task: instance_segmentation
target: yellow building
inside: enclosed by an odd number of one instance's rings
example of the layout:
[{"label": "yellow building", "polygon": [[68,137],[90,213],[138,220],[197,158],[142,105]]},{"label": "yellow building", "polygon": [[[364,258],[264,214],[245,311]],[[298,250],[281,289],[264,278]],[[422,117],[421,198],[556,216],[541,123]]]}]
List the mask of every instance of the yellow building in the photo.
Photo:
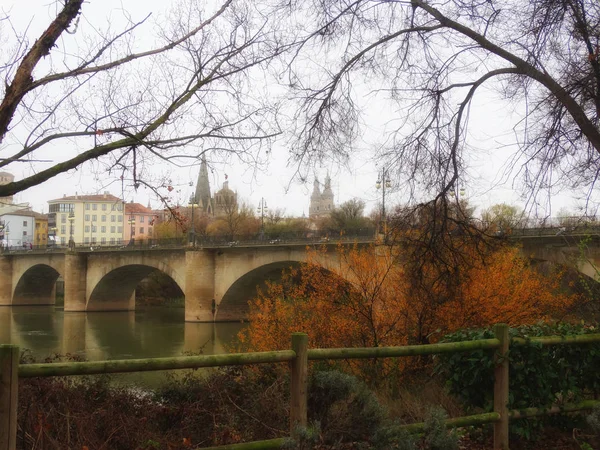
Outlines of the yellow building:
[{"label": "yellow building", "polygon": [[48,241],[48,219],[47,215],[34,212],[33,216],[34,218],[34,233],[33,246],[46,246]]},{"label": "yellow building", "polygon": [[54,241],[58,245],[67,245],[71,239],[77,244],[119,244],[123,242],[124,219],[124,201],[106,192],[99,195],[75,195],[49,201],[49,207],[48,222],[50,241]]}]

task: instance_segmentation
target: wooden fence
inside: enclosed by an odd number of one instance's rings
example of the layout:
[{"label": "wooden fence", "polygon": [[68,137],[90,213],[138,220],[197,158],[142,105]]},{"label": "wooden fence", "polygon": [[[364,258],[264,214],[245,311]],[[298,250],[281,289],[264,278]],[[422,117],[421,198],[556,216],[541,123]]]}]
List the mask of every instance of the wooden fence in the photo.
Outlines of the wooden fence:
[{"label": "wooden fence", "polygon": [[[298,425],[307,425],[307,404],[308,360],[388,358],[463,352],[485,349],[495,350],[494,412],[455,418],[445,421],[448,427],[469,426],[494,423],[494,450],[504,450],[509,448],[508,426],[511,419],[579,411],[591,409],[600,402],[590,400],[579,403],[543,408],[528,408],[508,411],[509,385],[509,360],[508,356],[509,346],[538,345],[579,345],[600,342],[600,334],[593,334],[564,337],[558,336],[538,337],[526,339],[517,338],[509,339],[508,325],[498,324],[494,328],[496,338],[489,339],[436,344],[395,347],[359,348],[308,349],[308,335],[301,333],[292,333],[291,350],[264,352],[163,358],[19,365],[19,347],[12,345],[0,345],[0,450],[15,450],[17,430],[17,399],[19,378],[84,375],[165,370],[289,362],[291,374],[290,435]],[[210,449],[222,449],[241,450],[281,448],[285,438],[214,447]],[[417,432],[423,429],[423,422],[404,426],[408,431]]]}]

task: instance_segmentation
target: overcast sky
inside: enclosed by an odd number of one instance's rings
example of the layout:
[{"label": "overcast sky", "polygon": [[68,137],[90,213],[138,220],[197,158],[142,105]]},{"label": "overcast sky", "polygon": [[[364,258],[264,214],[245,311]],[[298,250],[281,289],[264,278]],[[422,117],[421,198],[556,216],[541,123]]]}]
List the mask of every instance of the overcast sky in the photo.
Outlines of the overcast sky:
[{"label": "overcast sky", "polygon": [[[502,173],[506,161],[516,149],[513,145],[515,138],[511,128],[519,114],[511,115],[510,110],[493,92],[482,91],[475,100],[470,112],[469,144],[478,150],[467,154],[468,177],[464,186],[468,199],[480,210],[493,204],[504,202],[523,205],[523,201],[512,188],[513,178]],[[220,188],[227,174],[230,187],[238,192],[239,197],[256,207],[263,196],[270,208],[283,208],[288,215],[300,216],[308,213],[309,199],[312,188],[312,176],[304,183],[292,179],[297,167],[288,165],[286,141],[282,139],[274,145],[267,167],[260,170],[244,165],[213,162],[210,177],[212,193]],[[328,162],[314,172],[322,180],[330,172],[336,204],[356,197],[366,201],[368,213],[381,201],[381,192],[376,190],[375,185],[379,168],[375,165],[373,157],[387,125],[394,117],[394,111],[364,96],[366,110],[363,137],[354,144],[353,157],[348,166],[341,167]],[[16,201],[31,203],[36,211],[47,212],[47,201],[65,195],[100,193],[106,190],[129,201],[161,207],[160,203],[151,192],[142,188],[136,192],[129,186],[122,186],[118,177],[109,177],[93,163],[84,166],[17,195]],[[82,31],[93,23],[101,27],[108,21],[120,16],[124,7],[135,21],[151,12],[157,17],[170,2],[145,0],[109,1],[84,2],[84,16],[79,25]],[[28,25],[31,42],[56,12],[55,2],[48,0],[3,0],[2,9],[10,15],[12,24],[22,32]],[[186,203],[195,188],[199,165],[181,168],[160,164],[154,168],[157,174],[170,174],[175,190],[174,202]],[[568,195],[559,195],[553,199],[553,215],[562,207],[575,208],[576,202]],[[18,178],[32,174],[39,167],[24,163],[7,168]],[[387,206],[404,201],[403,193],[393,191],[388,194]],[[71,149],[58,149],[68,154]]]}]

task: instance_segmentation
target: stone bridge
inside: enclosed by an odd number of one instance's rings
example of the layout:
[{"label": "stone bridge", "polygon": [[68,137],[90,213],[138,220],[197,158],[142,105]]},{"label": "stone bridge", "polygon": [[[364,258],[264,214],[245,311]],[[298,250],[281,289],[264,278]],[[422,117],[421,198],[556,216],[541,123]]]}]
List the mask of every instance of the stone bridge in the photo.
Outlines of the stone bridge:
[{"label": "stone bridge", "polygon": [[[45,253],[41,251],[6,253],[0,257],[0,305],[46,305],[55,303],[55,288],[57,279],[62,276],[64,283],[64,311],[122,311],[135,309],[135,290],[137,285],[152,272],[158,270],[169,277],[185,294],[185,321],[197,322],[228,321],[245,319],[248,309],[247,302],[256,292],[257,285],[264,285],[266,280],[279,278],[283,269],[306,261],[308,246],[304,243],[282,245],[244,246],[194,249],[190,248],[105,249],[99,248],[92,251],[65,251],[61,253]],[[319,255],[320,263],[326,268],[340,263],[333,243],[325,243],[326,252]]]},{"label": "stone bridge", "polygon": [[[60,275],[64,280],[64,311],[114,311],[135,310],[135,287],[151,273],[158,270],[169,277],[185,294],[185,320],[191,322],[234,321],[245,319],[248,310],[247,302],[256,292],[256,286],[265,285],[267,280],[280,278],[282,269],[307,261],[307,243],[272,245],[242,245],[207,248],[146,248],[96,249],[92,251],[65,251],[61,253],[29,252],[10,253],[0,256],[0,305],[38,305],[55,303],[55,284]],[[536,261],[548,261],[572,267],[591,277],[596,278],[596,268],[600,263],[600,235],[547,235],[543,236],[519,236],[523,255]],[[325,243],[326,252],[320,254],[320,263],[327,269],[342,264],[336,251],[336,243]],[[586,238],[583,254],[578,245]],[[373,241],[365,240],[363,244]]]}]

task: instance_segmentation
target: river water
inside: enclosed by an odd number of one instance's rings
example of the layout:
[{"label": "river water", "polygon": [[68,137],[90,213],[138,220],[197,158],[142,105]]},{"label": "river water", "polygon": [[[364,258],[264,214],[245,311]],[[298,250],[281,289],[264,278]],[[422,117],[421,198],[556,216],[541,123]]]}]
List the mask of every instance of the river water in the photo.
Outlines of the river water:
[{"label": "river water", "polygon": [[[36,359],[42,359],[56,355],[74,354],[91,361],[96,360],[181,356],[187,354],[209,354],[226,353],[235,345],[237,333],[244,327],[242,323],[196,323],[184,322],[184,308],[150,307],[134,312],[66,312],[53,306],[22,306],[0,307],[0,344],[14,344],[29,350]],[[159,379],[156,375],[139,373],[119,376],[120,380],[145,385],[154,383]]]}]

